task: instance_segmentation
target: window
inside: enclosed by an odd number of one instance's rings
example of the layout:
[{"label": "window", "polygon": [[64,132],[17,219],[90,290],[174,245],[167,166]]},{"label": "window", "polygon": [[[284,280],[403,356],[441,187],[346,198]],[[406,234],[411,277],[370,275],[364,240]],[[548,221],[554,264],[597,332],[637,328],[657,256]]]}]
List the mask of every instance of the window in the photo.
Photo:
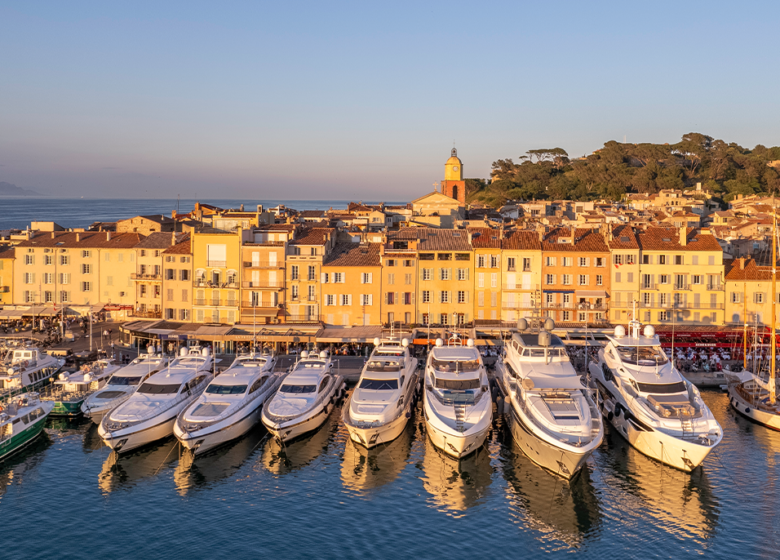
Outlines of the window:
[{"label": "window", "polygon": [[478,287],[483,288],[484,286],[484,273],[480,272],[479,274],[478,272]]},{"label": "window", "polygon": [[562,266],[566,267],[570,267],[573,265],[573,261],[572,257],[563,257],[562,260]]},{"label": "window", "polygon": [[580,286],[584,286],[589,285],[589,282],[588,275],[579,275],[578,280],[578,282]]},{"label": "window", "polygon": [[498,268],[499,266],[499,256],[495,255],[491,255],[490,258],[490,262],[491,268]]},{"label": "window", "polygon": [[458,261],[470,261],[471,257],[470,258],[470,253],[456,253],[455,256],[455,260]]},{"label": "window", "polygon": [[291,280],[298,280],[299,278],[299,266],[297,265],[292,265],[291,268]]},{"label": "window", "polygon": [[448,325],[448,315],[446,314],[440,314],[440,318],[439,323],[442,325]]},{"label": "window", "polygon": [[315,291],[316,287],[314,285],[310,285],[309,287],[308,285],[308,300],[311,301],[315,301],[316,297],[316,295]]},{"label": "window", "polygon": [[361,297],[361,305],[364,306],[369,306],[373,304],[373,295],[371,294],[362,294]]},{"label": "window", "polygon": [[712,266],[715,265],[715,256],[711,255],[709,256],[708,257],[708,265]]},{"label": "window", "polygon": [[44,294],[44,302],[49,303],[53,302],[54,300],[53,296],[55,292],[49,291],[45,291]]},{"label": "window", "polygon": [[344,306],[350,306],[352,302],[351,301],[352,298],[351,294],[342,294],[341,297],[341,305]]},{"label": "window", "polygon": [[596,285],[598,286],[602,286],[603,284],[603,276],[601,275],[596,275]]},{"label": "window", "polygon": [[652,259],[650,255],[642,255],[642,264],[652,264]]},{"label": "window", "polygon": [[478,293],[478,306],[480,307],[484,306],[484,293],[485,292],[481,291],[479,292]]},{"label": "window", "polygon": [[[605,265],[605,259],[601,257],[597,257],[596,259],[595,257],[595,266],[598,267],[604,267]],[[631,261],[633,260],[633,256],[629,255],[628,256],[627,261]],[[633,262],[627,262],[627,264],[633,264]]]},{"label": "window", "polygon": [[180,270],[180,280],[183,281],[189,281],[190,279],[190,270],[185,269],[181,269],[183,270]]},{"label": "window", "polygon": [[700,275],[692,275],[692,284],[702,284],[702,276]]},{"label": "window", "polygon": [[621,274],[620,272],[616,272],[615,275],[615,282],[617,283],[621,283]]},{"label": "window", "polygon": [[336,283],[344,283],[344,273],[339,272],[337,273],[333,273],[333,282]]},{"label": "window", "polygon": [[429,323],[429,314],[427,313],[423,313],[422,316],[422,324],[424,325],[428,325]]},{"label": "window", "polygon": [[91,265],[89,264],[82,264],[81,269],[82,274],[90,274],[91,272]]},{"label": "window", "polygon": [[412,283],[412,274],[408,273],[407,272],[404,276],[404,284],[407,285],[411,285]]},{"label": "window", "polygon": [[82,282],[81,285],[81,291],[84,292],[90,292],[91,290],[91,283],[89,282]]},{"label": "window", "polygon": [[165,269],[165,279],[168,280],[175,280],[175,270],[173,269]]},{"label": "window", "polygon": [[452,254],[448,253],[438,253],[437,256],[437,260],[446,261],[452,260]]},{"label": "window", "polygon": [[430,261],[434,260],[434,254],[432,253],[420,253],[419,255],[419,259],[427,261],[432,260]]},{"label": "window", "polygon": [[764,302],[764,294],[762,293],[754,293],[754,303],[759,304],[763,304]]},{"label": "window", "polygon": [[395,265],[395,260],[393,259],[388,259],[386,262],[386,266],[389,267],[394,267]]},{"label": "window", "polygon": [[369,284],[372,283],[373,274],[371,273],[362,273],[361,276],[361,283],[365,284]]},{"label": "window", "polygon": [[54,274],[52,273],[45,273],[44,272],[43,277],[44,284],[53,284],[54,282]]},{"label": "window", "polygon": [[617,254],[616,254],[613,256],[614,264],[618,265],[622,265],[623,263],[623,255]]},{"label": "window", "polygon": [[684,259],[682,255],[675,255],[674,260],[675,261],[674,264],[677,265],[683,265],[684,263]]},{"label": "window", "polygon": [[633,283],[633,278],[634,274],[633,272],[629,272],[628,274],[627,272],[627,282],[632,283]]},{"label": "window", "polygon": [[515,258],[513,257],[507,257],[507,271],[514,271],[516,270],[515,265]]},{"label": "window", "polygon": [[70,261],[69,260],[69,256],[67,255],[61,255],[60,258],[60,264],[63,265],[68,265]]},{"label": "window", "polygon": [[457,302],[462,304],[467,302],[466,296],[466,292],[462,290],[457,292]]},{"label": "window", "polygon": [[572,283],[572,275],[568,274],[564,274],[563,276],[562,274],[562,284],[565,285],[571,285]]},{"label": "window", "polygon": [[335,306],[336,299],[334,294],[327,294],[325,297],[325,305],[328,306]]},{"label": "window", "polygon": [[464,268],[461,268],[457,269],[457,278],[459,281],[463,281],[468,280],[468,269]]},{"label": "window", "polygon": [[497,273],[491,273],[491,287],[493,288],[497,288],[497,280],[498,276]]},{"label": "window", "polygon": [[432,273],[433,269],[429,268],[423,268],[422,271],[422,279],[423,281],[427,281],[432,279]]},{"label": "window", "polygon": [[450,294],[449,292],[445,290],[446,291],[440,291],[440,297],[439,299],[440,303],[450,303]]},{"label": "window", "polygon": [[33,265],[34,263],[34,255],[28,254],[26,255],[25,256],[25,264],[28,265]]},{"label": "window", "polygon": [[451,280],[451,269],[447,268],[441,268],[440,271],[440,280],[445,281]]},{"label": "window", "polygon": [[659,255],[658,258],[658,263],[659,265],[663,265],[667,264],[666,261],[666,255]]},{"label": "window", "polygon": [[182,289],[181,297],[181,301],[186,303],[188,300],[188,290],[186,289]]},{"label": "window", "polygon": [[699,264],[698,259],[699,258],[698,255],[692,255],[691,260],[691,264],[695,266]]},{"label": "window", "polygon": [[139,288],[140,292],[140,297],[146,297],[147,287],[145,284],[141,284]]},{"label": "window", "polygon": [[556,265],[556,257],[552,257],[548,256],[545,260],[546,260],[546,266],[551,267],[557,266]]},{"label": "window", "polygon": [[523,271],[526,272],[531,271],[531,259],[529,258],[523,258]]},{"label": "window", "polygon": [[91,254],[92,253],[88,250],[82,250],[82,258],[90,258]]},{"label": "window", "polygon": [[548,285],[551,285],[555,284],[555,275],[551,274],[547,274],[545,277],[547,286]]},{"label": "window", "polygon": [[730,295],[730,302],[733,303],[740,303],[741,301],[741,294],[737,292],[731,292]]},{"label": "window", "polygon": [[585,267],[589,266],[589,259],[585,257],[579,257],[578,260],[578,266],[581,267]]},{"label": "window", "polygon": [[409,260],[411,259],[407,260],[404,260],[403,262],[403,266],[406,267],[412,267],[413,265],[413,260]]},{"label": "window", "polygon": [[661,321],[669,321],[670,319],[670,312],[666,311],[662,311],[658,313],[658,320]]},{"label": "window", "polygon": [[[44,258],[44,264],[47,265],[52,265],[53,263],[53,256],[51,255],[45,255]],[[105,255],[108,256],[108,253]]]},{"label": "window", "polygon": [[316,267],[313,265],[309,265],[308,268],[308,273],[307,280],[310,281],[314,281],[316,278]]},{"label": "window", "polygon": [[403,295],[403,304],[405,305],[409,305],[413,304],[413,293],[409,292],[405,292]]},{"label": "window", "polygon": [[70,293],[67,291],[60,291],[60,302],[65,303],[69,302],[70,300]]},{"label": "window", "polygon": [[563,321],[566,322],[570,321],[571,319],[571,312],[569,311],[563,311],[562,315],[563,317]]},{"label": "window", "polygon": [[299,298],[299,294],[298,285],[292,285],[291,288],[291,299],[294,300],[298,300]]},{"label": "window", "polygon": [[483,255],[478,255],[477,258],[477,267],[479,268],[483,268],[485,267],[486,257]]},{"label": "window", "polygon": [[34,284],[35,282],[35,273],[24,273],[24,284]]},{"label": "window", "polygon": [[387,275],[387,281],[389,285],[391,285],[395,284],[395,274],[390,273],[390,274]]},{"label": "window", "polygon": [[670,282],[669,277],[670,279],[669,275],[659,275],[659,283],[662,284],[669,284]]},{"label": "window", "polygon": [[393,292],[388,292],[387,291],[385,300],[388,305],[394,305],[395,303],[395,293]]},{"label": "window", "polygon": [[430,291],[426,290],[422,291],[422,303],[430,303],[431,301],[430,295]]}]

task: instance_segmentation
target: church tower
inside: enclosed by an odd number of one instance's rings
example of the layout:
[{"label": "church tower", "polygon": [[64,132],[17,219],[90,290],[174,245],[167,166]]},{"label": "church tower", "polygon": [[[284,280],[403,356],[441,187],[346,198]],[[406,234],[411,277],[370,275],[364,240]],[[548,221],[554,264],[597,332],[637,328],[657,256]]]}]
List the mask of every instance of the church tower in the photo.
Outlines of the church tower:
[{"label": "church tower", "polygon": [[453,148],[451,154],[445,165],[445,177],[441,184],[443,194],[459,201],[462,206],[466,207],[466,192],[465,181],[463,178],[463,166],[461,161],[457,155],[457,150]]}]

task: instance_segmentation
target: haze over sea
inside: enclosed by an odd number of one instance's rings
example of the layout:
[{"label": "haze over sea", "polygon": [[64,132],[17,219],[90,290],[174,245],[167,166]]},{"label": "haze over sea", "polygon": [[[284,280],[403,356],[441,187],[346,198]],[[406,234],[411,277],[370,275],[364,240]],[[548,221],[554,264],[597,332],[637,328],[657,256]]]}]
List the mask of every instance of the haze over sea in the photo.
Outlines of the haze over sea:
[{"label": "haze over sea", "polygon": [[[180,212],[184,213],[192,211],[196,200],[192,199],[90,199],[35,197],[18,198],[11,197],[0,197],[0,230],[14,228],[24,229],[33,221],[53,221],[66,228],[75,228],[86,227],[96,221],[105,221],[110,222],[139,215],[163,214],[169,216],[178,207]],[[198,200],[202,203],[211,204],[223,208],[238,208],[242,203],[246,211],[255,211],[257,204],[263,204],[267,209],[281,204],[297,210],[333,209],[346,209],[350,201],[318,200],[243,200],[213,198]],[[394,201],[387,204],[402,204]]]}]

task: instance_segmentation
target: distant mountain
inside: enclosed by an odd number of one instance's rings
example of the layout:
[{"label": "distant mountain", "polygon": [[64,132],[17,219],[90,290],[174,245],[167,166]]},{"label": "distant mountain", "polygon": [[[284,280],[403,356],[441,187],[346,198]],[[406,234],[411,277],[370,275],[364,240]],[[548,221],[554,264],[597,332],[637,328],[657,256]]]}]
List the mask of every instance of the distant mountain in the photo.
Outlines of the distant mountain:
[{"label": "distant mountain", "polygon": [[34,191],[29,190],[21,188],[7,182],[0,182],[0,196],[42,196],[41,194]]}]

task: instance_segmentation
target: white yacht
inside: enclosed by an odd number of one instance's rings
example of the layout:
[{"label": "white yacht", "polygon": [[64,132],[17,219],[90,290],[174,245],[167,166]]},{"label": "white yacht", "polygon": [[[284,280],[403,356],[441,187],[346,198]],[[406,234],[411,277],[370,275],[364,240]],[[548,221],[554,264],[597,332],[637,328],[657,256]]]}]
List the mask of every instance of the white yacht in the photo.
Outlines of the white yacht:
[{"label": "white yacht", "polygon": [[54,406],[52,402],[41,401],[37,392],[29,392],[0,404],[0,461],[6,457],[22,449],[30,443],[40,434],[43,429],[46,418],[51,412]]},{"label": "white yacht", "polygon": [[597,385],[601,398],[602,413],[621,435],[640,452],[663,463],[684,471],[690,471],[699,466],[709,453],[722,440],[723,430],[702,399],[698,389],[689,382],[672,366],[662,348],[652,325],[646,325],[641,335],[639,321],[630,321],[630,337],[623,326],[616,326],[614,336],[609,336],[607,346],[599,352],[598,363],[591,362],[589,370]]},{"label": "white yacht", "polygon": [[[539,465],[565,478],[571,478],[577,473],[593,450],[601,444],[603,437],[603,426],[600,414],[592,396],[593,390],[586,388],[571,363],[566,349],[560,338],[550,332],[555,326],[549,318],[548,323],[539,333],[516,332],[504,347],[504,356],[496,363],[496,382],[503,398],[503,405],[513,437],[518,445],[528,457]],[[521,320],[518,327],[524,332],[526,323]]]},{"label": "white yacht", "polygon": [[274,371],[277,362],[276,357],[271,354],[249,354],[238,356],[228,369],[212,380],[198,399],[180,413],[174,425],[174,434],[185,448],[193,450],[195,455],[201,454],[213,448],[243,435],[259,422],[263,403],[274,394],[287,373]]},{"label": "white yacht", "polygon": [[492,420],[492,402],[486,371],[480,355],[470,338],[464,347],[460,339],[452,338],[445,347],[443,339],[437,339],[435,347],[430,351],[425,369],[423,406],[427,434],[435,446],[454,458],[461,458],[479,449],[486,439]]},{"label": "white yacht", "polygon": [[64,360],[53,357],[33,345],[15,349],[11,353],[10,360],[5,363],[4,370],[0,371],[0,398],[5,398],[29,391],[34,391],[47,384],[64,365]]},{"label": "white yacht", "polygon": [[109,358],[98,360],[90,364],[86,364],[78,371],[70,373],[60,373],[57,379],[42,392],[41,396],[43,400],[53,401],[55,405],[51,416],[75,416],[81,414],[81,407],[89,395],[104,387],[110,377],[122,367]]},{"label": "white yacht", "polygon": [[407,338],[400,341],[375,339],[375,349],[367,361],[357,385],[342,413],[342,419],[353,441],[368,448],[394,440],[402,433],[411,415],[419,386],[418,360],[410,354]]},{"label": "white yacht", "polygon": [[106,413],[124,402],[137,390],[141,383],[164,368],[169,362],[169,358],[159,354],[155,354],[151,346],[148,354],[141,354],[129,364],[116,371],[109,379],[102,389],[89,395],[81,406],[81,410],[85,416],[91,419],[99,425]]},{"label": "white yacht", "polygon": [[262,410],[262,422],[271,434],[282,442],[291,440],[317,428],[324,422],[343,393],[345,386],[343,377],[332,372],[333,362],[326,351],[310,355],[305,350],[292,371],[286,378],[276,393]]},{"label": "white yacht", "polygon": [[98,430],[106,445],[118,452],[123,453],[172,435],[174,422],[181,411],[198,398],[213,377],[211,370],[214,361],[207,348],[202,350],[182,348],[180,357],[170,363],[168,367],[151,376],[141,383],[140,387],[123,403],[104,415]]}]

